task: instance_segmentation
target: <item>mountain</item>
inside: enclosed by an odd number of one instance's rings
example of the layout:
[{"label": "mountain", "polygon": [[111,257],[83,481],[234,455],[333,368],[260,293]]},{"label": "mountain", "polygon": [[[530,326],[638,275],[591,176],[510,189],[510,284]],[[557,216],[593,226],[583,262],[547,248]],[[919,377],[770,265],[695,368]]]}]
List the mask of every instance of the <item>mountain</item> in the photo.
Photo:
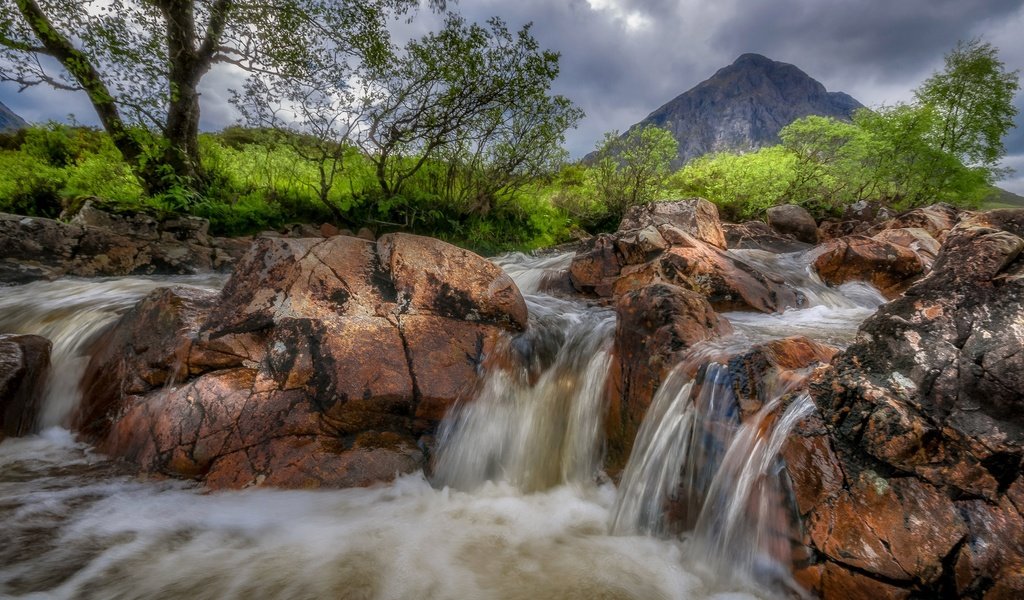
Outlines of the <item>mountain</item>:
[{"label": "mountain", "polygon": [[733,64],[719,70],[711,77],[657,109],[632,128],[652,124],[669,130],[679,143],[679,158],[674,167],[691,159],[710,152],[729,150],[749,150],[779,143],[778,132],[796,119],[810,115],[819,115],[849,120],[855,110],[862,107],[858,101],[843,92],[828,92],[823,85],[793,65],[772,60],[760,54],[742,54]]},{"label": "mountain", "polygon": [[1024,208],[1024,196],[1019,195],[995,186],[993,186],[991,192],[988,197],[983,200],[981,208],[984,209],[1007,208]]},{"label": "mountain", "polygon": [[27,126],[27,122],[8,108],[7,106],[0,102],[0,133],[4,133],[20,129]]}]

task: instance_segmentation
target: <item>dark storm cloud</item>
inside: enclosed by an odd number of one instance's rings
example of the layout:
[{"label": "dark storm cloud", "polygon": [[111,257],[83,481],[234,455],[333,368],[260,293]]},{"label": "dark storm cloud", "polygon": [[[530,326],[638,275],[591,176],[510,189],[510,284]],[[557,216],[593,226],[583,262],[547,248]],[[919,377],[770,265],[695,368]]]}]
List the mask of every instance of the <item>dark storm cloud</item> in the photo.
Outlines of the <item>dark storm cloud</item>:
[{"label": "dark storm cloud", "polygon": [[[482,21],[491,16],[500,16],[514,29],[533,21],[533,33],[543,46],[561,52],[561,73],[554,90],[571,98],[587,112],[587,118],[568,136],[568,147],[575,158],[591,150],[606,130],[624,129],[746,52],[759,52],[771,58],[795,64],[833,90],[843,90],[869,105],[911,100],[913,91],[931,72],[942,67],[942,56],[960,39],[982,36],[1000,48],[1000,55],[1010,70],[1024,66],[1024,0],[772,0],[515,0],[460,0],[453,7],[471,21]],[[34,91],[18,96],[11,87],[0,87],[0,99],[29,120],[62,119],[71,111],[83,122],[96,122],[85,98],[50,92]],[[203,84],[203,128],[216,129],[235,122],[236,114],[226,101],[230,87],[239,85],[240,76],[225,69],[211,72]],[[422,9],[412,23],[396,22],[394,29],[399,39],[419,35],[442,22],[440,17]],[[1018,129],[1006,139],[1008,154],[1024,156],[1024,130]],[[1024,97],[1017,104],[1024,110]]]}]

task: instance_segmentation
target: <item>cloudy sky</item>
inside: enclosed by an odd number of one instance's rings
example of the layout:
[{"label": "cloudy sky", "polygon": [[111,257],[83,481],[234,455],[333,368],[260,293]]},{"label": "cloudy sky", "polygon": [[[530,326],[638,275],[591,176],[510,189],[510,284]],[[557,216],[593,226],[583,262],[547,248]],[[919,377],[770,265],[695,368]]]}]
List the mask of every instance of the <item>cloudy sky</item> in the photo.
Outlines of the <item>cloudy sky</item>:
[{"label": "cloudy sky", "polygon": [[[556,91],[573,99],[588,114],[578,129],[569,133],[568,147],[575,158],[591,150],[606,130],[627,128],[669,100],[703,80],[747,51],[797,65],[832,91],[845,91],[868,106],[910,100],[913,89],[942,65],[942,56],[960,40],[979,36],[997,46],[1008,69],[1024,69],[1024,0],[674,0],[458,0],[454,8],[473,21],[500,15],[514,28],[533,21],[535,37],[546,47],[562,53]],[[0,85],[0,100],[30,121],[63,120],[71,112],[82,123],[96,122],[86,99],[38,88],[18,94],[16,86]],[[237,75],[222,70],[208,75],[203,88],[203,128],[216,130],[237,120],[226,100],[226,88],[239,83]],[[1005,164],[1018,172],[1002,183],[1003,187],[1024,195],[1024,127],[1019,127],[1006,138],[1008,154]],[[436,26],[440,18],[423,11],[412,24],[399,23],[395,29],[404,36]],[[1024,95],[1018,95],[1015,103],[1024,114]]]}]

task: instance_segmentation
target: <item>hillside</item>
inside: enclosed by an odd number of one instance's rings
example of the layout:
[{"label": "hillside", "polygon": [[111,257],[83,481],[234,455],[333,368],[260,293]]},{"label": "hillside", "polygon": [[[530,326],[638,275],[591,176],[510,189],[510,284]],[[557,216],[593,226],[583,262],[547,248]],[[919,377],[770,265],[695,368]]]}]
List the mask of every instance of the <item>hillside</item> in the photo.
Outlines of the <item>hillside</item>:
[{"label": "hillside", "polygon": [[2,103],[0,103],[0,132],[6,132],[16,130],[26,126],[27,125],[26,121],[15,113]]}]

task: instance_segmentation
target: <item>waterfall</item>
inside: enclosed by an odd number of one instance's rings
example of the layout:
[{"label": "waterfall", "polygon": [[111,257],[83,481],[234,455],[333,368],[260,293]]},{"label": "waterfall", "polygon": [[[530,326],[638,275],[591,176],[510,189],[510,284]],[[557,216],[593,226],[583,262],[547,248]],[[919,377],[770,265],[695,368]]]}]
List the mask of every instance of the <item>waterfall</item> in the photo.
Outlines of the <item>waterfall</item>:
[{"label": "waterfall", "polygon": [[693,555],[709,562],[719,573],[789,586],[791,517],[787,483],[779,453],[792,428],[813,411],[813,403],[805,393],[789,400],[787,388],[772,391],[776,394],[753,416],[742,423],[727,366],[711,362],[703,366],[694,380],[687,377],[685,364],[673,370],[657,392],[641,426],[634,448],[623,474],[609,526],[612,533],[622,535],[684,533]]},{"label": "waterfall", "polygon": [[612,311],[589,309],[580,303],[528,296],[531,318],[530,331],[514,341],[507,351],[517,356],[519,361],[510,369],[494,369],[487,378],[477,399],[452,410],[440,426],[434,478],[436,483],[470,491],[489,481],[506,481],[526,491],[540,491],[560,484],[592,481],[600,467],[605,383],[611,360],[610,350],[615,320]]},{"label": "waterfall", "polygon": [[53,281],[35,282],[20,286],[5,288],[0,296],[0,332],[40,335],[52,341],[51,364],[36,429],[67,426],[80,398],[79,385],[90,358],[85,353],[89,343],[121,315],[154,289],[179,284],[219,290],[225,276],[211,274],[200,276],[148,278],[137,277],[111,278],[88,280],[70,278]]}]

